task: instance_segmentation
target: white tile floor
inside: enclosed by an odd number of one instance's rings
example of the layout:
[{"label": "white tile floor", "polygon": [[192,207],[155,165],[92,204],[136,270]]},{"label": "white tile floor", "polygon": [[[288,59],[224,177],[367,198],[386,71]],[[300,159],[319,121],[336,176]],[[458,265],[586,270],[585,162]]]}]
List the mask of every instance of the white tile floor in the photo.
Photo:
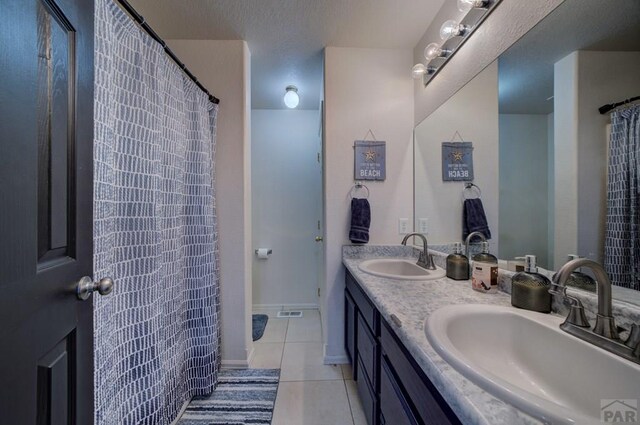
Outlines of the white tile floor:
[{"label": "white tile floor", "polygon": [[358,396],[355,383],[352,379],[351,371],[349,365],[323,365],[322,328],[318,310],[304,310],[304,318],[276,318],[277,310],[260,310],[253,313],[268,314],[269,318],[263,337],[254,343],[255,353],[250,366],[254,368],[281,368],[281,380],[276,401],[272,425],[367,425]]}]

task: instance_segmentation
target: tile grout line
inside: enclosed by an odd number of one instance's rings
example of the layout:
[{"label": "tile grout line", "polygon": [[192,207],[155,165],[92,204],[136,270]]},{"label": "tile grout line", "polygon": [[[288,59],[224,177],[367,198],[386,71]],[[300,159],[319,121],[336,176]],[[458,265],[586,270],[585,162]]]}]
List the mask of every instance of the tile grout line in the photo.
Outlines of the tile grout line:
[{"label": "tile grout line", "polygon": [[282,354],[281,352],[280,364],[281,376],[282,374],[282,363],[284,358],[284,354],[287,342],[288,329],[289,325],[289,319],[287,319],[286,327],[285,332],[283,347]]},{"label": "tile grout line", "polygon": [[[349,391],[347,387],[346,380],[343,379],[343,384],[344,386],[347,398],[348,406],[349,404],[349,409],[353,425],[355,425],[355,419],[354,415],[353,408],[350,395],[349,396]],[[343,374],[343,378],[344,378],[344,372]]]},{"label": "tile grout line", "polygon": [[278,385],[278,389],[276,393],[276,397],[274,401],[274,406],[271,419],[271,423],[272,423],[275,416],[276,408],[279,396],[283,393],[280,390],[281,383],[285,382],[287,381],[282,381],[281,376],[282,378],[282,364],[284,356],[284,352],[286,345],[286,338],[288,331],[289,319],[287,319],[287,322],[285,331],[285,335],[283,345],[282,343],[283,347],[281,354],[279,366],[280,372],[279,380]]}]

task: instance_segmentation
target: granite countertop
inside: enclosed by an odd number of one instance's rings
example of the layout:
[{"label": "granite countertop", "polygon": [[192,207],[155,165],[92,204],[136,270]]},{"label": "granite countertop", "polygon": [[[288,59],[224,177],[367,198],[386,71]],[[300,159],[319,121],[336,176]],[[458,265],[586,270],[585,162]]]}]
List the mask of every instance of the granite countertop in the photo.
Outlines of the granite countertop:
[{"label": "granite countertop", "polygon": [[[343,263],[368,295],[387,322],[394,330],[405,346],[457,415],[464,424],[509,425],[543,423],[529,415],[493,396],[470,381],[454,369],[433,349],[423,330],[424,323],[431,313],[444,306],[455,304],[491,304],[510,307],[510,295],[504,292],[493,294],[484,294],[472,290],[469,281],[457,281],[446,278],[428,281],[406,281],[381,278],[360,271],[358,265],[366,259],[377,258],[404,258],[416,256],[413,248],[401,246],[344,246],[343,251]],[[402,323],[400,328],[389,318],[394,314]],[[442,265],[442,258],[436,258],[436,264]]]}]

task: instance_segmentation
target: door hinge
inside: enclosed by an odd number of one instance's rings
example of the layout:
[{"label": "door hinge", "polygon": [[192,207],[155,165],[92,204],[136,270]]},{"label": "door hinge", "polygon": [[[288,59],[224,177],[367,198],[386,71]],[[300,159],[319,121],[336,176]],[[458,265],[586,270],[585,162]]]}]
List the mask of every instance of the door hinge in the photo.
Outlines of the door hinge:
[{"label": "door hinge", "polygon": [[317,156],[317,162],[320,163],[320,154],[318,151]]}]

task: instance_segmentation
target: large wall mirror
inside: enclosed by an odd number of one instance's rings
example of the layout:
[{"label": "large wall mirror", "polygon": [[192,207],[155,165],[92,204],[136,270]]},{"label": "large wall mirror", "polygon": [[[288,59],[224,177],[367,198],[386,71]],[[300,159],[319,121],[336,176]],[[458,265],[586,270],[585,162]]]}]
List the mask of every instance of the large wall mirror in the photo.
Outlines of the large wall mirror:
[{"label": "large wall mirror", "polygon": [[[601,114],[598,107],[640,96],[640,0],[566,0],[557,8],[415,128],[415,230],[427,229],[429,244],[444,245],[462,240],[463,197],[481,197],[491,234],[490,247],[502,260],[509,261],[526,254],[536,254],[540,267],[556,271],[573,254],[605,263],[605,231],[607,219],[608,165],[610,151],[611,113]],[[443,142],[473,142],[474,189],[465,190],[465,182],[443,181]],[[613,295],[627,300],[640,297],[638,282],[619,282]]]}]

